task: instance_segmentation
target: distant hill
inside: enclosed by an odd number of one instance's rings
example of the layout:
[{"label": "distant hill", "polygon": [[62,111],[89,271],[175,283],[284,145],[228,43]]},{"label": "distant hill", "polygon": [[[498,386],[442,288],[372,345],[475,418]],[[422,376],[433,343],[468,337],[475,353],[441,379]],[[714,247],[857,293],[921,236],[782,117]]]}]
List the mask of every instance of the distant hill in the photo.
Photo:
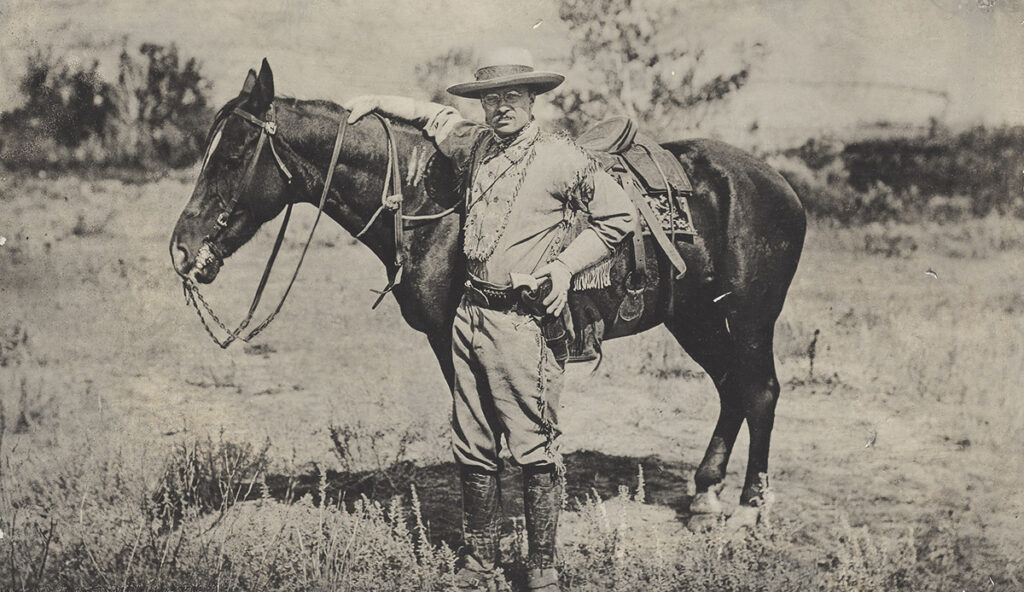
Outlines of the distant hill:
[{"label": "distant hill", "polygon": [[[980,8],[975,3],[935,0],[894,4],[884,0],[766,3],[704,0],[686,3],[687,22],[677,23],[681,37],[723,52],[739,41],[763,40],[769,54],[755,69],[748,88],[713,112],[693,135],[713,135],[751,146],[791,145],[819,133],[845,135],[883,120],[895,126],[925,126],[933,118],[955,129],[975,124],[1024,123],[1024,70],[1021,63],[1024,47],[1019,16],[1004,8]],[[28,53],[47,45],[74,60],[101,59],[101,70],[111,74],[122,43],[177,43],[184,54],[199,57],[218,103],[234,95],[246,71],[266,55],[273,65],[279,91],[295,96],[342,99],[365,92],[421,95],[412,72],[415,65],[452,47],[515,44],[531,47],[544,66],[555,68],[570,50],[555,2],[478,0],[393,0],[381,2],[268,2],[176,0],[45,0],[35,3],[4,0],[0,8],[0,110],[18,104],[17,81]]]}]

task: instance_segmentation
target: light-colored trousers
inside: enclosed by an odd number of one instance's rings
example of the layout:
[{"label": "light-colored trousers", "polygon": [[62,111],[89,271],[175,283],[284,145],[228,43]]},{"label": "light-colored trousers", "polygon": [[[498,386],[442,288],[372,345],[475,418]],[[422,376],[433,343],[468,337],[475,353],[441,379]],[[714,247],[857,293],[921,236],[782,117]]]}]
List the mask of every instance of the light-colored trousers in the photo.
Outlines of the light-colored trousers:
[{"label": "light-colored trousers", "polygon": [[557,421],[558,402],[564,382],[563,373],[543,339],[538,323],[530,315],[485,309],[463,299],[457,311],[453,327],[453,355],[455,374],[453,389],[452,439],[454,456],[458,463],[489,471],[500,470],[499,455],[505,445],[513,463],[522,466],[554,465],[561,469],[561,457],[558,450],[559,431]]}]

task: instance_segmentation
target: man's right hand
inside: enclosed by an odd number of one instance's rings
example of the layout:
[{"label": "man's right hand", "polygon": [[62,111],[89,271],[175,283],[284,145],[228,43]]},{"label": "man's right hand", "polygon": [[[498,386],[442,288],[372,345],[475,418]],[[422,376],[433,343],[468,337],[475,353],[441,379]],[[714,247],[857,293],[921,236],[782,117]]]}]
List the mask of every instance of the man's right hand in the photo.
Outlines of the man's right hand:
[{"label": "man's right hand", "polygon": [[407,122],[419,127],[426,125],[428,121],[447,108],[441,105],[419,101],[406,97],[383,95],[362,95],[349,100],[343,104],[344,108],[350,110],[348,123],[354,123],[365,115],[375,111],[387,117],[393,117]]},{"label": "man's right hand", "polygon": [[378,97],[374,95],[362,95],[346,101],[342,106],[351,112],[346,123],[353,124],[364,116],[379,108],[380,104]]}]

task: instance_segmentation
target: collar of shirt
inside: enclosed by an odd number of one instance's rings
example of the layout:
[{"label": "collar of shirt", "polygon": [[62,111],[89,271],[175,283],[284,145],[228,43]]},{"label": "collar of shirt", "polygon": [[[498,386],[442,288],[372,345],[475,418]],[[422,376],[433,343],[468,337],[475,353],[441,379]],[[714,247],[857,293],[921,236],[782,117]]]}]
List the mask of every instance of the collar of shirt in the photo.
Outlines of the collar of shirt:
[{"label": "collar of shirt", "polygon": [[494,135],[495,140],[489,148],[487,156],[483,160],[487,162],[500,155],[504,156],[514,163],[523,158],[537,139],[540,133],[539,126],[536,121],[532,121],[517,133],[506,138]]}]

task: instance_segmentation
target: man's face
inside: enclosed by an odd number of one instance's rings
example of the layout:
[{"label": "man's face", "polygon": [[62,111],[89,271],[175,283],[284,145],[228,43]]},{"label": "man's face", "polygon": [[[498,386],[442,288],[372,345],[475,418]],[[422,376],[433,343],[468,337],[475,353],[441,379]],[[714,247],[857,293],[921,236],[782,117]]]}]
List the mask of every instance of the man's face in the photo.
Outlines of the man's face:
[{"label": "man's face", "polygon": [[527,86],[513,86],[488,91],[479,97],[484,111],[487,124],[500,136],[508,136],[518,132],[528,125],[531,120],[534,97]]}]

